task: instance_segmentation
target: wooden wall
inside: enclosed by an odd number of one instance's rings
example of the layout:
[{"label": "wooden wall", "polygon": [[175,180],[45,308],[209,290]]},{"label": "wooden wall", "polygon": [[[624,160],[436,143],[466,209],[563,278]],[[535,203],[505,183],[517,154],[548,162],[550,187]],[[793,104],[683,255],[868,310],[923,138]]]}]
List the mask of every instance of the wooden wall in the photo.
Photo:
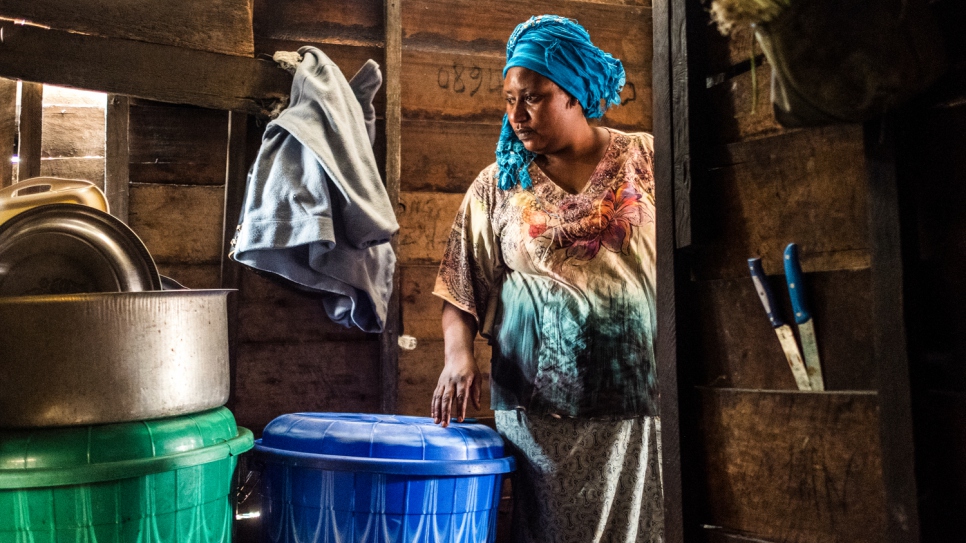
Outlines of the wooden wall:
[{"label": "wooden wall", "polygon": [[[48,176],[93,181],[102,189],[105,171],[105,120],[106,98],[102,93],[27,83],[18,94],[18,81],[0,78],[0,144],[3,150],[0,160],[0,188],[5,187],[17,180],[40,176]],[[17,164],[10,161],[15,155],[18,159]],[[16,105],[21,102],[19,113]]]},{"label": "wooden wall", "polygon": [[[758,51],[755,72],[751,73],[752,37],[746,28],[726,39],[700,22],[688,28],[696,47],[690,76],[707,83],[692,99],[693,133],[692,155],[700,154],[690,193],[691,244],[686,250],[685,284],[677,288],[687,301],[679,330],[691,347],[685,371],[691,392],[682,393],[682,477],[694,508],[693,527],[708,541],[879,542],[884,538],[886,499],[883,479],[876,363],[873,346],[867,175],[861,125],[786,130],[774,122],[768,93],[770,68]],[[799,392],[748,273],[747,258],[760,256],[786,321],[793,322],[783,269],[782,251],[791,241],[798,244],[819,345],[827,392]]]}]

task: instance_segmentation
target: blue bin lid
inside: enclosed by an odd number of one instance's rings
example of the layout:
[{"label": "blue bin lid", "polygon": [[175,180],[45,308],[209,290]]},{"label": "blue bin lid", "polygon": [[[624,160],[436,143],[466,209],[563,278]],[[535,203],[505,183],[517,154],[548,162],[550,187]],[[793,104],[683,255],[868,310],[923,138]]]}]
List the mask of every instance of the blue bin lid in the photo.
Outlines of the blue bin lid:
[{"label": "blue bin lid", "polygon": [[340,471],[362,471],[406,475],[478,475],[510,472],[514,469],[513,459],[504,454],[503,440],[498,433],[485,425],[468,422],[460,423],[454,422],[445,428],[433,423],[431,418],[393,415],[349,413],[294,413],[279,416],[265,427],[262,438],[255,442],[255,451],[265,462],[276,462],[312,468]]}]

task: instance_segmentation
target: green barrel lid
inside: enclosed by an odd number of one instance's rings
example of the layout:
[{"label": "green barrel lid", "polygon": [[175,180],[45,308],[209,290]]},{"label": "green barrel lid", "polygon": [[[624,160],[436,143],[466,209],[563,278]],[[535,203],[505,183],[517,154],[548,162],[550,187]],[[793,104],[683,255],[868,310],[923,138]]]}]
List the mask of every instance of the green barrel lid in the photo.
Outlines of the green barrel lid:
[{"label": "green barrel lid", "polygon": [[252,433],[247,429],[238,427],[232,414],[227,408],[222,407],[185,416],[114,424],[46,429],[0,430],[0,489],[18,489],[83,484],[134,477],[213,462],[251,449],[254,441]]}]

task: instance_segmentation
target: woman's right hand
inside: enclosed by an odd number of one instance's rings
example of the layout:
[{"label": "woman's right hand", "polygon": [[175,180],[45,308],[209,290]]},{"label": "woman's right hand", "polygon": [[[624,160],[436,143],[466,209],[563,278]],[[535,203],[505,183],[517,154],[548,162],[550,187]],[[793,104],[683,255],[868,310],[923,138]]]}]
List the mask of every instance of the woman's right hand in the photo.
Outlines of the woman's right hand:
[{"label": "woman's right hand", "polygon": [[436,423],[446,427],[454,414],[460,423],[465,419],[467,406],[471,400],[475,408],[479,410],[482,385],[480,372],[475,360],[473,346],[477,330],[475,317],[445,301],[442,316],[445,356],[444,366],[433,394],[431,406],[431,416]]},{"label": "woman's right hand", "polygon": [[481,374],[473,355],[472,351],[463,350],[446,357],[446,361],[434,392],[431,409],[434,422],[444,427],[448,426],[451,417],[455,415],[459,423],[465,419],[468,404],[471,400],[476,409],[480,409],[481,383]]}]

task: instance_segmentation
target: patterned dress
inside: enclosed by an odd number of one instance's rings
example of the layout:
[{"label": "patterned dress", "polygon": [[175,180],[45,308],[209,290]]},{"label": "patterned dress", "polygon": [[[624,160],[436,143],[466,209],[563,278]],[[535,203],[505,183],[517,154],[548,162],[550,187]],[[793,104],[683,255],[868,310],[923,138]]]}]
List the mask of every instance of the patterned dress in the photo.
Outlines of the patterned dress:
[{"label": "patterned dress", "polygon": [[575,195],[563,191],[535,165],[529,166],[533,187],[499,190],[495,163],[481,172],[468,191],[457,215],[433,293],[476,317],[481,334],[492,343],[491,406],[497,413],[497,425],[520,460],[514,483],[515,505],[523,509],[513,516],[517,541],[566,542],[662,541],[662,532],[655,369],[653,343],[655,332],[655,268],[653,140],[649,134],[612,131],[609,146],[585,188]]}]

